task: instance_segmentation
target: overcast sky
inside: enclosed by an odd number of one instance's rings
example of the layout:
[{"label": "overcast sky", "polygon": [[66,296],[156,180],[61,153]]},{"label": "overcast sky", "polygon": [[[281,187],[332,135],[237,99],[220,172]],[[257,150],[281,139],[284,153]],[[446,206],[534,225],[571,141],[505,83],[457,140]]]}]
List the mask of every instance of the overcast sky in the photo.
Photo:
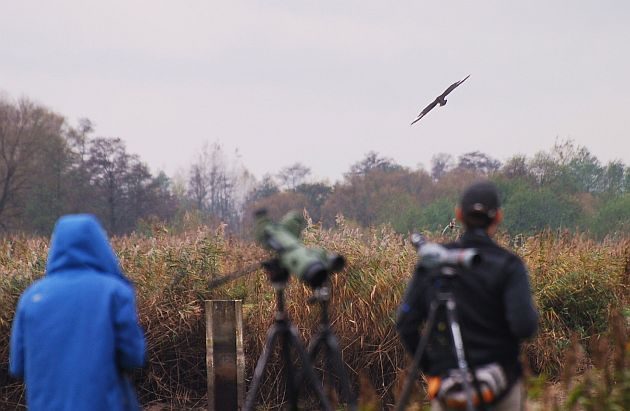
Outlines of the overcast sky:
[{"label": "overcast sky", "polygon": [[[96,123],[97,136],[120,137],[156,171],[161,169],[170,174],[187,166],[205,142],[219,141],[229,153],[238,149],[244,164],[258,177],[299,161],[312,169],[315,177],[336,180],[371,149],[411,168],[423,163],[427,168],[434,153],[447,152],[456,156],[477,149],[503,160],[515,153],[530,154],[551,148],[556,137],[573,139],[603,160],[619,159],[630,164],[630,0],[429,1],[304,1],[114,0],[16,1],[0,1],[0,88],[10,99],[26,96],[66,116],[72,124],[84,116]],[[412,128],[409,124],[419,111],[453,82],[471,74],[470,78],[449,96],[447,105],[436,109]]]}]

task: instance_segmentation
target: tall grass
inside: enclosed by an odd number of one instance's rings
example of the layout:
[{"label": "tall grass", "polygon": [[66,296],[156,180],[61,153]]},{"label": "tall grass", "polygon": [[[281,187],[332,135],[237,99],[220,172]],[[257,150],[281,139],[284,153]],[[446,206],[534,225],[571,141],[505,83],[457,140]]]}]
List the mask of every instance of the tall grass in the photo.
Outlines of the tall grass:
[{"label": "tall grass", "polygon": [[[208,280],[265,258],[267,253],[255,244],[226,236],[221,228],[200,228],[172,234],[166,228],[157,225],[150,228],[147,234],[112,239],[124,270],[136,285],[140,319],[145,330],[149,349],[149,366],[135,375],[139,396],[144,404],[160,402],[177,409],[203,406],[206,400],[204,299],[235,298],[244,300],[244,332],[248,377],[262,348],[266,331],[273,321],[274,294],[262,270],[217,289],[207,289]],[[604,351],[613,353],[612,339],[605,339],[611,329],[611,311],[621,312],[621,328],[627,327],[630,278],[630,239],[596,242],[584,236],[560,232],[545,232],[528,238],[499,237],[499,242],[524,258],[530,270],[532,286],[541,317],[540,334],[523,348],[526,362],[534,375],[543,375],[547,385],[561,380],[567,348],[581,346],[584,353],[573,361],[576,375],[586,376],[598,362],[594,349],[598,342],[607,341]],[[312,224],[304,232],[304,242],[342,253],[347,259],[347,269],[332,276],[331,319],[354,383],[364,380],[362,390],[385,407],[392,404],[408,361],[394,329],[395,312],[415,262],[415,254],[407,239],[387,227],[368,229],[356,227],[339,218],[335,230],[324,230]],[[7,378],[8,336],[17,299],[26,286],[44,273],[48,241],[40,238],[11,237],[0,240],[0,409],[11,409],[24,402],[22,385]],[[311,291],[293,279],[287,290],[287,309],[305,341],[317,329],[318,307],[305,304]],[[276,357],[267,370],[260,401],[269,406],[283,403],[282,364]],[[434,235],[433,240],[446,240]]]}]

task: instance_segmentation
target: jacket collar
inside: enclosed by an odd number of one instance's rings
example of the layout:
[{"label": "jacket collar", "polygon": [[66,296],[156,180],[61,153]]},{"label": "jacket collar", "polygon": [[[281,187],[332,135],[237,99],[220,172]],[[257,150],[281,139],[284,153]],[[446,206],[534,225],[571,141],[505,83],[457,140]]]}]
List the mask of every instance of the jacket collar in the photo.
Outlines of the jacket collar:
[{"label": "jacket collar", "polygon": [[495,244],[491,237],[487,234],[485,230],[479,229],[471,229],[473,230],[468,230],[460,237],[460,241],[464,244]]}]

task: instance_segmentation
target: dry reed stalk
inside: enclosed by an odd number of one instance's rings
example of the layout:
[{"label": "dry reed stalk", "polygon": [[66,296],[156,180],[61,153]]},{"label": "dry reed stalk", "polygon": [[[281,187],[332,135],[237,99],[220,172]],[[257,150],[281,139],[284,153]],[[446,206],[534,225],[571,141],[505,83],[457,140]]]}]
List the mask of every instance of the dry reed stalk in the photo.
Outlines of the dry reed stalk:
[{"label": "dry reed stalk", "polygon": [[[149,366],[137,375],[136,382],[141,400],[145,403],[162,403],[169,407],[185,409],[205,401],[205,341],[203,299],[238,298],[244,300],[245,349],[249,376],[262,348],[267,328],[273,323],[274,300],[273,292],[262,270],[217,289],[207,290],[207,280],[266,258],[268,254],[257,245],[227,236],[221,229],[199,228],[175,234],[157,226],[150,236],[135,235],[112,239],[124,270],[136,285],[140,318],[146,334],[149,351]],[[326,230],[310,225],[304,233],[304,242],[343,254],[348,262],[346,270],[332,276],[331,321],[341,344],[343,359],[348,365],[355,383],[360,369],[376,390],[376,397],[385,404],[393,403],[394,385],[399,370],[405,367],[408,361],[394,329],[395,313],[415,262],[415,252],[406,239],[387,227],[367,229],[356,228],[339,218],[336,230]],[[498,240],[522,256],[530,268],[532,285],[542,318],[540,334],[524,348],[534,373],[544,371],[552,376],[557,375],[563,356],[573,333],[578,333],[581,345],[599,337],[608,330],[611,307],[620,309],[629,305],[630,239],[596,242],[583,235],[571,235],[566,232],[544,232],[539,235],[515,240],[503,234]],[[6,384],[9,328],[19,293],[45,270],[48,239],[19,237],[0,239],[0,340],[0,383],[0,405],[23,403],[22,388],[18,383]],[[318,307],[305,305],[310,290],[292,279],[287,290],[287,310],[305,340],[315,331],[318,320]],[[281,365],[276,354],[264,381],[261,402],[268,405],[282,403]],[[613,362],[624,364],[627,359],[626,351],[616,349]],[[429,238],[436,240],[446,239],[438,235]]]}]

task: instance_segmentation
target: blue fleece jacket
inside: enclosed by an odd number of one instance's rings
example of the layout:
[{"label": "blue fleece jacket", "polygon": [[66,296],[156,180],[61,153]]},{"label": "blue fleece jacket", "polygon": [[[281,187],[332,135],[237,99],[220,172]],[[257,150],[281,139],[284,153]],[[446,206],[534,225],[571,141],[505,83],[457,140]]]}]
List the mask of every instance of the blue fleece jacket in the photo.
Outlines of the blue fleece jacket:
[{"label": "blue fleece jacket", "polygon": [[99,222],[92,215],[71,215],[60,218],[53,232],[45,277],[31,285],[20,297],[13,322],[10,346],[10,374],[25,380],[27,405],[30,411],[47,410],[89,411],[134,410],[140,409],[129,379],[123,371],[145,364],[145,340],[137,318],[133,287],[121,271],[116,257]]}]

